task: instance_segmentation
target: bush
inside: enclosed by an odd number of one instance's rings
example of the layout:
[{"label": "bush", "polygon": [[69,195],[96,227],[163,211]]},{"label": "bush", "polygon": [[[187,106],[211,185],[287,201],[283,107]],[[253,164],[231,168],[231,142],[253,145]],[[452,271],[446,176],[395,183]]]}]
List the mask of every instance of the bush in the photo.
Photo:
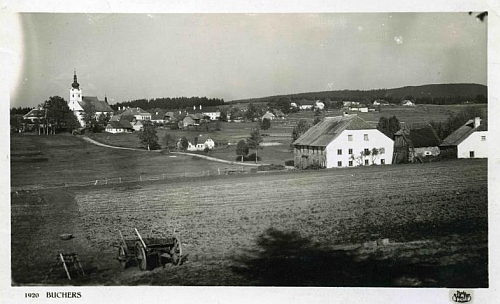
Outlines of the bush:
[{"label": "bush", "polygon": [[307,168],[307,169],[316,170],[322,169],[322,167],[317,163],[316,163],[309,165]]},{"label": "bush", "polygon": [[456,150],[452,149],[447,149],[449,150],[444,149],[446,150],[441,150],[439,155],[438,156],[439,160],[444,160],[455,159],[457,158],[457,154]]},{"label": "bush", "polygon": [[282,165],[278,165],[273,164],[269,165],[262,165],[258,167],[258,171],[272,171],[279,170],[283,170],[286,168]]},{"label": "bush", "polygon": [[288,160],[286,161],[285,162],[285,166],[294,166],[295,164],[294,165],[294,160]]},{"label": "bush", "polygon": [[[243,157],[243,161],[255,161],[255,153]],[[241,161],[241,156],[237,156],[236,159],[236,161]],[[261,157],[259,156],[258,155],[257,161],[261,161]]]}]

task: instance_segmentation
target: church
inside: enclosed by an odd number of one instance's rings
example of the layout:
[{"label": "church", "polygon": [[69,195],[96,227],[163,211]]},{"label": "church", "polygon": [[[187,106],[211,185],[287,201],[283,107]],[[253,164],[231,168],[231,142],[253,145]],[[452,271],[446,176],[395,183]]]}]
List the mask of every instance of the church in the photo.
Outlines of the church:
[{"label": "church", "polygon": [[70,91],[70,96],[68,106],[73,113],[74,113],[82,127],[85,127],[84,114],[84,108],[88,106],[92,106],[95,112],[96,118],[101,115],[113,115],[113,109],[109,106],[106,96],[104,101],[99,100],[96,96],[83,96],[83,93],[77,80],[76,70],[74,73],[74,79]]}]

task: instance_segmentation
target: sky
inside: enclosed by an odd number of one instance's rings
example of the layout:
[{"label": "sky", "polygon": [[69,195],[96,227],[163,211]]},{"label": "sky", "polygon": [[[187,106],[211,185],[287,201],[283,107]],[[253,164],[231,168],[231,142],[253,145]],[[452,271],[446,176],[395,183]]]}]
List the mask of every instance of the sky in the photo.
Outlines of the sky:
[{"label": "sky", "polygon": [[75,69],[84,95],[97,97],[103,100],[106,95],[110,104],[142,98],[205,96],[230,100],[305,92],[351,89],[365,90],[437,83],[470,83],[487,84],[487,21],[481,22],[466,13],[418,13],[238,14],[127,14],[19,13],[21,55],[18,76],[11,89],[11,107],[37,105],[57,94],[67,100]]}]

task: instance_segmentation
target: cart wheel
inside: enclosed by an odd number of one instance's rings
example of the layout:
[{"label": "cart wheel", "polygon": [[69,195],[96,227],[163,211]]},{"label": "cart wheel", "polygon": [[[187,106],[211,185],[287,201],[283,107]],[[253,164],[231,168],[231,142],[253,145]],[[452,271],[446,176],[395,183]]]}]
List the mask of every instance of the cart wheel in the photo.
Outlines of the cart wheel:
[{"label": "cart wheel", "polygon": [[181,263],[182,257],[182,247],[180,239],[177,235],[174,235],[173,239],[174,243],[170,251],[170,254],[173,266],[174,265],[178,265]]},{"label": "cart wheel", "polygon": [[148,268],[148,262],[146,252],[144,248],[140,242],[137,242],[136,245],[136,257],[137,263],[140,269],[143,270],[147,270]]},{"label": "cart wheel", "polygon": [[121,265],[123,269],[126,269],[128,266],[128,261],[125,248],[122,246],[121,245],[118,249],[118,253],[117,258]]}]

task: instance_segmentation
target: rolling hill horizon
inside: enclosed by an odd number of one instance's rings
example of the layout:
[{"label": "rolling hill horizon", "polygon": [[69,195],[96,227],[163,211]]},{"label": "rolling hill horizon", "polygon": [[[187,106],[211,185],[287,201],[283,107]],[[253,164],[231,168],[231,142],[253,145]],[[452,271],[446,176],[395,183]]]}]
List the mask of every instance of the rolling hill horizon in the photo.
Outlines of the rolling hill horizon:
[{"label": "rolling hill horizon", "polygon": [[328,98],[333,100],[336,99],[344,100],[353,99],[382,99],[386,98],[395,99],[401,99],[410,96],[416,99],[425,98],[450,98],[457,97],[474,99],[479,95],[487,96],[487,85],[471,83],[450,83],[448,84],[431,84],[412,86],[406,86],[388,89],[355,90],[351,89],[327,91],[308,92],[276,95],[270,96],[232,100],[228,103],[264,102],[282,98],[290,98],[295,100],[300,99],[323,99]]}]

